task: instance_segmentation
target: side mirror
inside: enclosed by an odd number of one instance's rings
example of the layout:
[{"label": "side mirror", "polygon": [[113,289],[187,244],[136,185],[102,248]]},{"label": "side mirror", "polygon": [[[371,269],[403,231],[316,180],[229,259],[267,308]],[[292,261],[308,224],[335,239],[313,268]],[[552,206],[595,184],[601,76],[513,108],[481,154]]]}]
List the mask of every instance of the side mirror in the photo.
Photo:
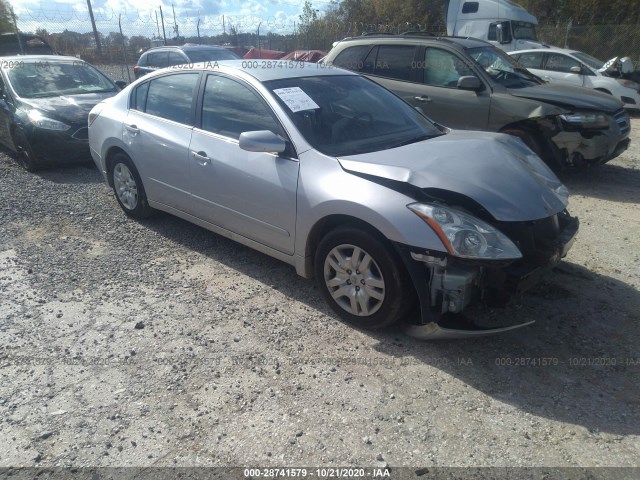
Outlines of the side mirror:
[{"label": "side mirror", "polygon": [[570,72],[572,73],[581,74],[582,72],[582,68],[579,66],[574,66],[570,68]]},{"label": "side mirror", "polygon": [[458,79],[457,88],[461,90],[478,91],[482,89],[483,85],[481,81],[478,77],[474,76],[463,76]]},{"label": "side mirror", "polygon": [[498,43],[503,44],[507,44],[511,42],[511,37],[510,33],[509,28],[510,27],[509,22],[503,22],[496,25],[496,36]]},{"label": "side mirror", "polygon": [[273,132],[266,130],[261,131],[252,131],[240,133],[239,141],[239,147],[246,151],[254,152],[277,153],[283,153],[286,149],[286,141]]},{"label": "side mirror", "polygon": [[127,86],[127,82],[126,82],[122,80],[118,80],[114,82],[121,90],[125,88]]}]

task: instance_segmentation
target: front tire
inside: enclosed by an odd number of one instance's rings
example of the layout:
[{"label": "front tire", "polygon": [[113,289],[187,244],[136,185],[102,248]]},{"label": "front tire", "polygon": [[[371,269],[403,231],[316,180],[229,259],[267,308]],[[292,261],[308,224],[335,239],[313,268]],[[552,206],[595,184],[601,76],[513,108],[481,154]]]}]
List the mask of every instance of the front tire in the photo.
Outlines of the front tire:
[{"label": "front tire", "polygon": [[344,320],[358,327],[369,329],[381,328],[392,324],[401,319],[412,306],[415,296],[408,277],[395,253],[376,235],[361,229],[341,227],[327,234],[320,242],[315,252],[314,270],[317,283],[322,294],[333,310]]},{"label": "front tire", "polygon": [[130,158],[125,153],[116,153],[111,163],[111,181],[116,198],[120,206],[127,215],[133,218],[142,219],[148,217],[155,211],[149,206],[143,184],[138,172]]},{"label": "front tire", "polygon": [[13,142],[16,149],[16,161],[23,169],[29,172],[35,172],[41,168],[41,164],[36,157],[24,132],[17,128],[13,133]]}]

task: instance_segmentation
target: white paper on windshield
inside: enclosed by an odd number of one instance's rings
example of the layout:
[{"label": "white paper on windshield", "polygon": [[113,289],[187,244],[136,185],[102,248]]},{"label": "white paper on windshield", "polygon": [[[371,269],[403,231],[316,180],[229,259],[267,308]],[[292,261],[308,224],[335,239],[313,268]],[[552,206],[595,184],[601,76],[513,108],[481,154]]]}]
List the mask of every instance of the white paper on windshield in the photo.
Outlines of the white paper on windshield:
[{"label": "white paper on windshield", "polygon": [[290,109],[294,113],[305,110],[310,110],[320,108],[300,87],[291,87],[276,89],[274,91]]}]

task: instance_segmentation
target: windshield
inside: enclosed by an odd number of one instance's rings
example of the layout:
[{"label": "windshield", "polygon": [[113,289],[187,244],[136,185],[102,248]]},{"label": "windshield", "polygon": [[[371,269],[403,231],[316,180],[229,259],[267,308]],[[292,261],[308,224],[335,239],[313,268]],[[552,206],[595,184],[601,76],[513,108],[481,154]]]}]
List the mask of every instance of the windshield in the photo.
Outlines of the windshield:
[{"label": "windshield", "polygon": [[579,52],[572,52],[571,55],[572,55],[590,67],[599,70],[604,66],[604,62],[592,56],[585,53]]},{"label": "windshield", "polygon": [[223,60],[233,60],[241,58],[234,53],[225,49],[220,49],[196,50],[191,50],[185,51],[191,62],[194,63]]},{"label": "windshield", "polygon": [[513,58],[497,48],[490,46],[467,49],[467,53],[483,68],[492,79],[508,88],[521,88],[539,84],[542,82]]},{"label": "windshield", "polygon": [[513,37],[516,39],[537,41],[536,29],[534,24],[526,22],[516,21],[511,21],[512,25]]},{"label": "windshield", "polygon": [[92,66],[82,61],[66,62],[53,62],[48,60],[34,63],[20,63],[6,70],[9,81],[17,95],[24,98],[33,98],[92,93],[114,92],[119,89],[106,77]]},{"label": "windshield", "polygon": [[431,138],[443,134],[436,126],[412,107],[390,92],[371,81],[359,76],[339,75],[280,79],[264,82],[287,113],[300,132],[313,147],[324,154],[332,156],[347,156],[389,149]]}]

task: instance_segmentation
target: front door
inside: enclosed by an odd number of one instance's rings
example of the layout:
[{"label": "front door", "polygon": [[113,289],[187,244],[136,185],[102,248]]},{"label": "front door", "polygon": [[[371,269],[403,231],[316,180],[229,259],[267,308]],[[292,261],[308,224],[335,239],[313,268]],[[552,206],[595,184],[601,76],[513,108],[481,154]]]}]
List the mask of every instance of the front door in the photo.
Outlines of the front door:
[{"label": "front door", "polygon": [[285,137],[285,133],[271,109],[257,92],[248,84],[217,74],[209,74],[206,79],[201,107],[200,126],[194,130],[190,147],[189,159],[191,166],[191,190],[197,217],[287,254],[293,254],[296,214],[296,194],[298,178],[299,162],[294,153],[278,154],[251,152],[240,149],[238,141],[241,132],[268,130]]}]

